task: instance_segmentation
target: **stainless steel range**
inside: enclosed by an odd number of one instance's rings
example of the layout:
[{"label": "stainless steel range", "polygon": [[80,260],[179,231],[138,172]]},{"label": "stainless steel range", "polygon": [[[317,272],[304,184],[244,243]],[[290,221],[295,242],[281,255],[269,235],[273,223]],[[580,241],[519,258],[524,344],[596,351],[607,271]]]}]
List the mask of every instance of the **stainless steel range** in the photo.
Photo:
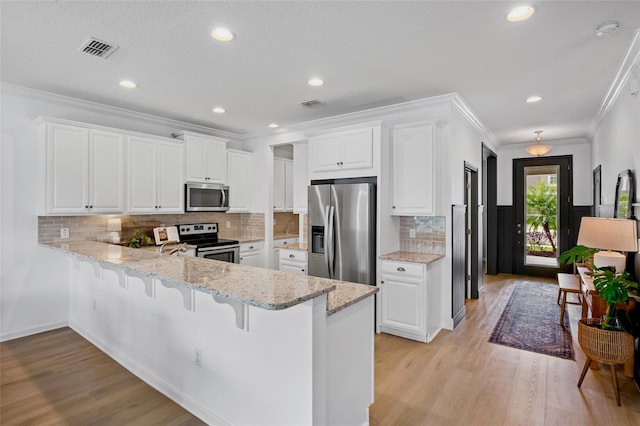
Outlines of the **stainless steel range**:
[{"label": "stainless steel range", "polygon": [[181,224],[177,225],[180,241],[197,246],[196,256],[199,257],[234,263],[239,263],[239,241],[223,239],[218,238],[218,223],[200,223],[198,224]]}]

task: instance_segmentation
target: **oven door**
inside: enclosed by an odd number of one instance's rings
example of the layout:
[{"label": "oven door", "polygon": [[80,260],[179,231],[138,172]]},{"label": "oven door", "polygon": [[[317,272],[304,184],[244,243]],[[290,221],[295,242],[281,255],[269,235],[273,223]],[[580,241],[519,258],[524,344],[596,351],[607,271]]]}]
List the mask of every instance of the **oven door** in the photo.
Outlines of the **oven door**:
[{"label": "oven door", "polygon": [[239,253],[239,245],[234,245],[230,246],[227,246],[210,248],[198,249],[197,253],[197,257],[199,257],[232,263],[239,263],[240,258]]}]

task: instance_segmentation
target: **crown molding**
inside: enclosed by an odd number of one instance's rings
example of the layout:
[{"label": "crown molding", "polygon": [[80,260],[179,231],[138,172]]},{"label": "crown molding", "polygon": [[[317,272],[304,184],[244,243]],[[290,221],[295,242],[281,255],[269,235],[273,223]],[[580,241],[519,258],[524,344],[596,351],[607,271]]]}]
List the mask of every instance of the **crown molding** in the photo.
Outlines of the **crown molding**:
[{"label": "crown molding", "polygon": [[267,138],[282,134],[300,132],[306,133],[311,132],[318,133],[336,128],[345,127],[359,124],[365,122],[383,121],[385,117],[395,114],[401,114],[407,112],[414,112],[418,109],[444,105],[452,102],[459,95],[452,93],[405,102],[348,113],[294,124],[286,127],[282,127],[274,131],[263,130],[242,134],[241,139],[246,140],[265,137]]},{"label": "crown molding", "polygon": [[485,143],[492,146],[492,149],[500,146],[495,136],[484,124],[475,113],[471,110],[467,104],[460,95],[456,93],[452,101],[453,105],[478,131],[485,134],[488,139]]},{"label": "crown molding", "polygon": [[618,68],[618,71],[605,96],[598,111],[589,125],[587,133],[590,139],[593,139],[595,133],[605,116],[617,99],[630,77],[634,69],[640,60],[640,29],[638,29],[624,58]]},{"label": "crown molding", "polygon": [[99,113],[106,113],[110,115],[128,119],[134,118],[145,123],[176,127],[176,131],[191,131],[218,137],[237,140],[241,140],[241,135],[236,133],[196,124],[163,117],[100,103],[35,89],[2,82],[1,89],[2,93],[8,93],[36,100],[43,100],[60,106],[77,108]]}]

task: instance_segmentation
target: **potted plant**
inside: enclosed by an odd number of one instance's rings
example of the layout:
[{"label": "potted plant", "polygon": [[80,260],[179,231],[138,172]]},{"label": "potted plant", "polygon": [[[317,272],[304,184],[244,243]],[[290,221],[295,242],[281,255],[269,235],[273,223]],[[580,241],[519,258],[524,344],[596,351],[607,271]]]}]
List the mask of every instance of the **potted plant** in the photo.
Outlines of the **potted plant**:
[{"label": "potted plant", "polygon": [[153,239],[143,233],[138,229],[134,229],[134,233],[128,244],[129,247],[134,248],[139,248],[142,246],[153,245]]},{"label": "potted plant", "polygon": [[[592,361],[602,363],[610,366],[611,374],[617,405],[621,406],[615,365],[627,363],[634,355],[634,337],[623,329],[617,326],[616,316],[624,317],[623,313],[616,313],[617,303],[628,303],[632,299],[639,302],[638,291],[638,284],[630,279],[630,275],[626,271],[619,275],[609,268],[594,268],[593,276],[595,288],[607,305],[607,309],[604,320],[593,318],[583,318],[578,321],[578,341],[586,357],[584,366],[577,386],[580,387]],[[624,325],[628,325],[624,320]]]},{"label": "potted plant", "polygon": [[[584,264],[591,263],[590,260],[597,251],[596,249],[584,246],[585,245],[577,245],[564,252],[558,257],[558,261],[567,265],[572,264]],[[574,270],[575,273],[575,267]]]},{"label": "potted plant", "polygon": [[607,304],[607,308],[604,320],[602,323],[602,329],[611,329],[618,328],[617,314],[616,309],[617,304],[622,302],[629,304],[630,298],[640,303],[640,298],[638,295],[639,288],[638,283],[632,281],[629,273],[625,271],[619,275],[609,268],[598,268],[594,266],[594,272],[592,273],[594,286],[600,296]]}]

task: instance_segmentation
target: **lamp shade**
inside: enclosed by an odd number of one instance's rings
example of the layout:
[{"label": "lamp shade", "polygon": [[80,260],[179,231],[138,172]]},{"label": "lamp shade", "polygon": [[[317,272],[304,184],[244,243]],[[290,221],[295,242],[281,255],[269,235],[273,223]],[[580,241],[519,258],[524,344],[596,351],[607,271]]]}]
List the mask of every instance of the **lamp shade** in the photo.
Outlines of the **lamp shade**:
[{"label": "lamp shade", "polygon": [[629,252],[638,252],[637,226],[635,220],[606,218],[586,217],[582,217],[578,235],[577,244],[596,249]]}]

